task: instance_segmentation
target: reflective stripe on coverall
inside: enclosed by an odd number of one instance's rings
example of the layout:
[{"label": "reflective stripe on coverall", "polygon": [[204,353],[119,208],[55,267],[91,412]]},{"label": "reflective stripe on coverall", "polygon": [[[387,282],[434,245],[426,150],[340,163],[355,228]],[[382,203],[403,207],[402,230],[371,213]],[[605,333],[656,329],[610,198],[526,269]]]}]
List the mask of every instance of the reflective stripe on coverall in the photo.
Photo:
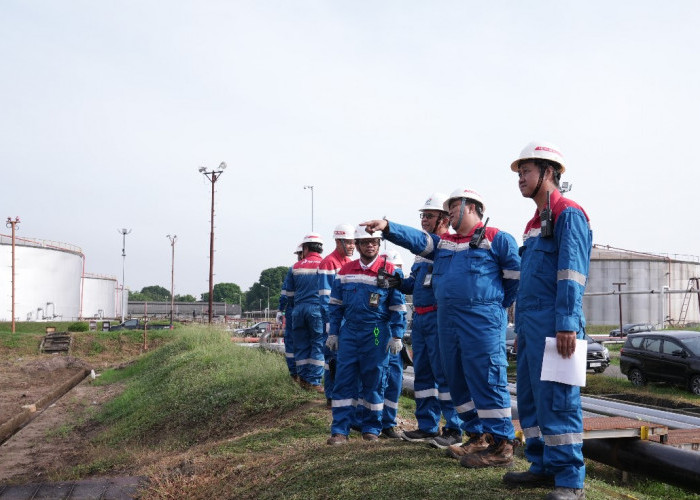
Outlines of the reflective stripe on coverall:
[{"label": "reflective stripe on coverall", "polygon": [[348,256],[343,257],[337,249],[322,260],[319,266],[318,273],[318,281],[319,295],[322,318],[324,326],[324,386],[325,394],[327,399],[332,399],[334,383],[334,374],[335,370],[331,370],[331,366],[336,363],[336,352],[325,347],[325,340],[327,337],[327,332],[325,332],[325,325],[329,323],[328,308],[332,286],[335,276],[342,266],[352,260]]},{"label": "reflective stripe on coverall", "polygon": [[[356,412],[356,404],[363,404],[366,409],[362,423],[362,432],[378,435],[382,429],[381,422],[384,398],[382,382],[389,338],[393,336],[402,338],[405,330],[405,305],[402,294],[393,289],[382,289],[377,286],[377,273],[380,267],[380,259],[376,259],[368,268],[363,268],[360,259],[344,265],[336,276],[333,284],[329,306],[330,326],[329,335],[338,335],[339,343],[336,374],[332,405],[333,420],[330,434],[348,435]],[[359,402],[356,398],[359,378],[362,388]],[[386,265],[387,272],[393,273],[394,267],[390,263]]]},{"label": "reflective stripe on coverall", "polygon": [[321,313],[318,292],[318,282],[317,271],[322,259],[319,253],[309,252],[305,258],[294,264],[288,290],[294,294],[294,306],[292,316],[292,332],[297,372],[301,379],[314,385],[320,385],[324,367],[323,346],[324,328]]},{"label": "reflective stripe on coverall", "polygon": [[445,234],[441,237],[390,221],[389,232],[384,234],[386,239],[434,261],[432,282],[438,306],[438,329],[440,352],[452,399],[467,432],[492,434],[496,440],[515,438],[512,424],[510,396],[507,387],[507,362],[505,350],[505,332],[507,324],[506,308],[513,302],[518,285],[520,266],[517,246],[512,236],[493,227],[487,228],[479,248],[469,248],[469,242],[474,231],[484,226],[479,222],[467,236]]},{"label": "reflective stripe on coverall", "polygon": [[534,473],[554,475],[556,486],[572,488],[583,488],[585,472],[582,450],[583,421],[579,387],[554,382],[540,381],[541,367],[546,337],[555,337],[557,331],[575,331],[578,339],[583,337],[585,322],[582,307],[582,299],[588,274],[592,241],[592,234],[587,216],[581,207],[554,190],[550,202],[555,220],[553,237],[541,238],[539,213],[528,223],[523,237],[521,283],[517,298],[515,321],[517,336],[517,397],[519,418],[526,440],[525,455],[531,463],[530,471]]},{"label": "reflective stripe on coverall", "polygon": [[[462,423],[454,407],[444,372],[440,354],[437,321],[436,301],[432,287],[425,285],[426,275],[432,274],[433,261],[416,254],[409,278],[404,279],[400,289],[404,294],[413,294],[413,305],[419,309],[414,312],[412,324],[411,341],[413,354],[415,413],[419,429],[431,433],[439,431],[440,415],[444,416],[446,429],[460,430]],[[434,309],[421,313],[417,312],[421,308]]]}]

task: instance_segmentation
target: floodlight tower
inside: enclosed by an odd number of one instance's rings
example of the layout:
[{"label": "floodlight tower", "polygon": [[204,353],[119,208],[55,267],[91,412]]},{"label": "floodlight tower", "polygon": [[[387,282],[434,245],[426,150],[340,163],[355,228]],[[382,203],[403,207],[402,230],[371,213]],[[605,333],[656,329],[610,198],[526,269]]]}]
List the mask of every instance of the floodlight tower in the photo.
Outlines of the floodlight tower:
[{"label": "floodlight tower", "polygon": [[214,210],[215,188],[215,184],[227,166],[225,162],[221,162],[218,169],[207,170],[206,167],[199,167],[199,172],[206,176],[211,181],[211,218],[210,241],[210,256],[209,279],[209,291],[208,304],[209,306],[208,321],[211,324],[213,320],[213,280],[214,258]]},{"label": "floodlight tower", "polygon": [[[124,323],[125,319],[125,307],[124,303],[125,283],[125,259],[126,255],[125,250],[125,239],[126,235],[130,234],[131,229],[122,228],[117,230],[122,236],[123,243],[122,246],[123,269],[122,270],[122,283],[121,306],[121,322]],[[128,297],[127,299],[127,307],[128,305]]]}]

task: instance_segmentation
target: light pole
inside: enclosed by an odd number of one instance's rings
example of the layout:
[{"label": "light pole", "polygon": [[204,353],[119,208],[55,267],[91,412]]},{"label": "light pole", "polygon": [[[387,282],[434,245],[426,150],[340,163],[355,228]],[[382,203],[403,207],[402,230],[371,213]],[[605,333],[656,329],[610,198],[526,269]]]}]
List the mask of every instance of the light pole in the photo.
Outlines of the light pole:
[{"label": "light pole", "polygon": [[[622,299],[621,294],[618,293],[619,318],[620,333],[620,337],[624,336],[623,328],[622,309]],[[626,285],[626,283],[622,282],[615,282],[611,284],[618,286],[618,292],[622,291],[621,290],[621,285]]]},{"label": "light pole", "polygon": [[205,175],[211,181],[211,218],[210,241],[210,258],[209,281],[209,305],[208,322],[211,324],[213,320],[213,279],[214,257],[214,210],[215,184],[227,166],[225,162],[221,162],[217,170],[213,170],[207,171],[206,167],[199,167],[199,172]]},{"label": "light pole", "polygon": [[171,245],[171,300],[170,323],[170,329],[174,328],[173,327],[174,293],[174,263],[175,247],[175,243],[177,239],[177,235],[167,235],[167,237],[170,241]]},{"label": "light pole", "polygon": [[311,193],[311,230],[313,233],[314,229],[314,186],[312,185],[306,185],[305,184],[304,189],[310,189]]},{"label": "light pole", "polygon": [[11,305],[12,321],[11,330],[14,334],[16,330],[15,315],[15,247],[15,239],[16,227],[20,222],[19,217],[12,218],[8,217],[6,222],[6,226],[11,228],[11,298],[12,303]]},{"label": "light pole", "polygon": [[268,319],[269,309],[269,294],[270,290],[268,286],[261,284],[261,286],[267,289],[267,306],[265,314],[265,318],[266,320]]},{"label": "light pole", "polygon": [[[123,243],[122,244],[123,269],[122,276],[122,283],[121,306],[121,322],[124,323],[125,319],[125,307],[124,303],[125,283],[125,256],[126,258],[125,249],[125,239],[126,235],[130,234],[131,229],[122,228],[117,230],[122,236]],[[128,305],[128,299],[127,302]]]}]

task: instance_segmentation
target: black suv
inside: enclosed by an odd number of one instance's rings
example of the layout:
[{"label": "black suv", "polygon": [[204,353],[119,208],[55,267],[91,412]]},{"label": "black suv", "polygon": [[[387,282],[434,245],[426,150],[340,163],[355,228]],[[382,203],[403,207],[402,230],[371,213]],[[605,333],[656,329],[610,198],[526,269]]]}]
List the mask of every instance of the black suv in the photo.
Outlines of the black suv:
[{"label": "black suv", "polygon": [[684,386],[696,395],[700,395],[700,332],[694,331],[663,331],[633,334],[629,334],[620,353],[620,366],[622,373],[626,375],[632,384],[638,386],[644,385],[649,381],[662,381]]}]

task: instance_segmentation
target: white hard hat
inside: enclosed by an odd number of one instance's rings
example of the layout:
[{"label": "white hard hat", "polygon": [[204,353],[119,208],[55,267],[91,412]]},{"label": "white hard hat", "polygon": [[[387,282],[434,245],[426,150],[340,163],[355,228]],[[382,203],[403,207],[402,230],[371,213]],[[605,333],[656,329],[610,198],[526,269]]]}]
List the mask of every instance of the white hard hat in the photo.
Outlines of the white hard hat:
[{"label": "white hard hat", "polygon": [[429,210],[433,210],[446,211],[444,208],[444,203],[448,196],[442,193],[436,192],[431,194],[429,198],[425,201],[424,205],[418,211]]},{"label": "white hard hat", "polygon": [[296,254],[302,253],[303,251],[302,244],[299,244],[296,249],[293,253]]},{"label": "white hard hat", "polygon": [[382,238],[382,231],[376,231],[372,233],[369,233],[366,231],[364,226],[360,226],[358,225],[355,231],[355,236],[354,236],[356,240],[377,238],[380,239]]},{"label": "white hard hat", "polygon": [[551,143],[539,141],[533,141],[526,146],[521,152],[519,158],[511,163],[511,171],[518,172],[518,165],[520,161],[530,159],[542,159],[551,161],[557,163],[561,168],[560,173],[566,172],[565,171],[564,159],[557,146]]},{"label": "white hard hat", "polygon": [[343,223],[335,227],[333,234],[333,238],[337,240],[350,240],[354,239],[355,229],[351,224]]},{"label": "white hard hat", "polygon": [[480,194],[475,191],[471,190],[467,188],[458,188],[452,192],[449,198],[447,198],[443,204],[443,208],[445,211],[449,211],[449,206],[452,201],[458,199],[466,198],[472,200],[481,204],[484,211],[486,210],[484,201]]},{"label": "white hard hat", "polygon": [[302,245],[306,243],[318,243],[322,245],[323,245],[323,241],[320,235],[320,234],[312,232],[313,233],[307,233],[304,237],[302,241]]},{"label": "white hard hat", "polygon": [[403,261],[401,256],[398,251],[391,249],[390,250],[386,250],[381,253],[380,256],[386,256],[386,261],[396,266],[403,266]]}]

